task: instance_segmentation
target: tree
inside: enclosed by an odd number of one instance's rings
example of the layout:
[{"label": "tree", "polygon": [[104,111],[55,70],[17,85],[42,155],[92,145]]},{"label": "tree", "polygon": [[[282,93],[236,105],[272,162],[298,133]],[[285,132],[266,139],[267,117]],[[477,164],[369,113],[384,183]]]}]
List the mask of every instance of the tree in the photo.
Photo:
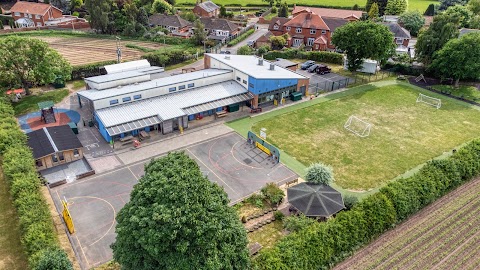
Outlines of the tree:
[{"label": "tree", "polygon": [[225,7],[222,5],[220,7],[220,11],[219,13],[220,17],[225,18],[227,16],[227,12]]},{"label": "tree", "polygon": [[458,37],[458,21],[455,21],[454,18],[444,14],[439,14],[433,18],[433,22],[428,28],[424,30],[422,29],[419,33],[416,45],[415,44],[416,51],[415,51],[417,59],[424,63],[425,65],[429,65],[431,63],[434,53],[442,48],[450,39]]},{"label": "tree", "polygon": [[75,11],[73,10],[78,9],[82,7],[83,3],[83,1],[81,0],[71,0],[70,3],[70,11]]},{"label": "tree", "polygon": [[269,201],[271,205],[278,205],[283,199],[285,195],[283,191],[274,183],[268,183],[266,186],[261,189],[261,193],[264,195],[265,199]]},{"label": "tree", "polygon": [[449,7],[452,6],[459,5],[463,6],[467,4],[468,0],[440,0],[440,4],[439,9],[441,11],[445,10]]},{"label": "tree", "polygon": [[62,12],[67,12],[69,10],[70,4],[70,0],[50,0],[50,4],[62,10]]},{"label": "tree", "polygon": [[278,13],[278,17],[283,17],[287,18],[288,16],[288,6],[286,2],[284,2],[280,7]]},{"label": "tree", "polygon": [[474,14],[476,15],[480,15],[480,0],[470,0],[467,5],[468,9]]},{"label": "tree", "polygon": [[191,22],[195,22],[197,19],[196,15],[192,12],[189,11],[185,12],[180,13],[180,16],[184,19]]},{"label": "tree", "polygon": [[399,16],[398,22],[414,36],[417,36],[420,29],[424,26],[425,22],[425,19],[419,11],[407,11]]},{"label": "tree", "polygon": [[151,12],[152,13],[168,13],[172,8],[172,6],[167,2],[163,0],[155,0],[152,5]]},{"label": "tree", "polygon": [[460,27],[468,27],[471,19],[473,15],[471,11],[465,6],[455,5],[456,6],[452,6],[448,7],[444,14],[453,18],[453,20],[458,21]]},{"label": "tree", "polygon": [[204,42],[206,38],[205,27],[204,25],[201,21],[197,19],[194,23],[194,32],[192,37],[195,43],[195,44],[200,45]]},{"label": "tree", "polygon": [[313,225],[314,224],[318,223],[316,220],[305,216],[304,214],[299,214],[301,215],[295,216],[296,215],[289,216],[283,220],[283,224],[284,228],[290,232],[297,232],[305,229]]},{"label": "tree", "polygon": [[346,209],[349,210],[353,208],[353,206],[357,204],[358,202],[358,197],[351,195],[345,195],[344,197],[343,195],[344,204]]},{"label": "tree", "polygon": [[426,16],[434,16],[436,11],[436,9],[435,4],[430,4],[427,8],[424,14]]},{"label": "tree", "polygon": [[369,19],[374,20],[376,20],[379,16],[379,12],[378,5],[377,3],[373,3],[371,6],[369,11],[368,14]]},{"label": "tree", "polygon": [[374,4],[372,3],[377,3],[379,11],[379,16],[383,16],[385,14],[385,10],[388,2],[388,0],[367,0],[367,1],[366,5],[365,10],[370,11],[371,7]]},{"label": "tree", "polygon": [[42,253],[39,257],[34,270],[73,270],[73,267],[66,254],[63,250],[57,249],[52,250],[47,250]]},{"label": "tree", "polygon": [[237,54],[240,55],[252,55],[254,51],[250,46],[246,45],[243,46],[237,49]]},{"label": "tree", "polygon": [[262,0],[263,2],[267,2],[271,8],[274,4],[275,2],[275,0]]},{"label": "tree", "polygon": [[97,30],[104,34],[108,32],[110,21],[109,15],[112,11],[113,4],[113,0],[85,0],[85,6],[89,13],[88,20],[92,28]]},{"label": "tree", "polygon": [[0,74],[7,73],[14,75],[18,83],[22,85],[28,95],[30,95],[29,84],[37,85],[53,83],[57,76],[61,76],[66,80],[70,79],[72,70],[70,64],[56,51],[50,48],[46,42],[37,39],[15,36],[9,36],[0,40]]},{"label": "tree", "polygon": [[130,200],[120,211],[117,216],[116,241],[112,246],[114,259],[122,265],[123,269],[249,269],[249,263],[246,233],[235,210],[228,206],[229,200],[227,195],[221,187],[211,182],[204,176],[195,162],[184,153],[170,153],[165,157],[151,161],[145,168],[145,174],[134,187]]},{"label": "tree", "polygon": [[455,87],[459,86],[459,80],[464,79],[475,79],[480,78],[480,33],[471,33],[464,35],[460,38],[452,39],[446,43],[444,47],[434,54],[434,59],[430,68],[445,78],[451,78],[455,79]]},{"label": "tree", "polygon": [[257,53],[255,53],[259,56],[261,56],[265,54],[269,51],[270,51],[270,47],[268,45],[264,45],[257,49]]},{"label": "tree", "polygon": [[349,23],[341,27],[337,28],[332,38],[332,43],[339,49],[345,52],[348,60],[348,69],[353,73],[363,65],[363,59],[371,59],[383,61],[393,54],[395,46],[393,42],[394,38],[392,34],[386,26],[369,21],[359,21],[355,22]]},{"label": "tree", "polygon": [[472,17],[469,23],[470,28],[475,29],[480,29],[480,15],[475,15],[477,16]]},{"label": "tree", "polygon": [[269,39],[270,42],[273,50],[278,50],[283,48],[284,46],[285,48],[286,40],[283,36],[271,36]]},{"label": "tree", "polygon": [[334,181],[333,170],[331,167],[322,163],[315,163],[311,165],[306,169],[305,181],[311,183],[316,184],[320,184],[329,185]]},{"label": "tree", "polygon": [[389,0],[386,6],[385,10],[385,14],[390,15],[399,15],[406,11],[408,6],[408,0]]}]

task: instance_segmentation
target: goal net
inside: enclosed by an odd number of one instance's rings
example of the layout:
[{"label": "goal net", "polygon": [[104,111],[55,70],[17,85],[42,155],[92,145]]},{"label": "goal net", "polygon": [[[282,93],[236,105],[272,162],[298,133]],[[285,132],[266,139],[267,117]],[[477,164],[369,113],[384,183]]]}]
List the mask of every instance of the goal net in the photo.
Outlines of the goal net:
[{"label": "goal net", "polygon": [[430,105],[438,109],[441,107],[441,99],[428,96],[420,93],[416,101],[418,104],[419,102],[424,103]]},{"label": "goal net", "polygon": [[344,128],[351,132],[360,137],[365,137],[369,136],[372,125],[372,124],[369,123],[357,117],[352,115],[348,119],[344,126]]}]

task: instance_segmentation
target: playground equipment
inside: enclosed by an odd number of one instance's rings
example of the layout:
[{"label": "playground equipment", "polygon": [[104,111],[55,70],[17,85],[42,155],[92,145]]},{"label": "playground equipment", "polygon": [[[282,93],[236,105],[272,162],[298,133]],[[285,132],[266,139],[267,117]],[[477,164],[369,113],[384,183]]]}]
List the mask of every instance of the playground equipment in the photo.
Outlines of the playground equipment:
[{"label": "playground equipment", "polygon": [[75,231],[74,224],[68,209],[68,203],[65,197],[64,196],[64,200],[61,201],[63,206],[63,208],[62,215],[66,225],[70,234],[73,234]]},{"label": "playground equipment", "polygon": [[134,140],[133,143],[133,145],[135,149],[140,147],[141,144],[139,140]]},{"label": "playground equipment", "polygon": [[41,120],[45,122],[47,124],[51,123],[55,123],[56,121],[54,109],[54,102],[52,101],[45,101],[37,104],[39,109],[41,112]]},{"label": "playground equipment", "polygon": [[250,131],[248,133],[248,143],[255,145],[256,147],[268,155],[272,157],[273,161],[276,163],[280,162],[280,153],[278,149],[261,138],[254,133]]}]

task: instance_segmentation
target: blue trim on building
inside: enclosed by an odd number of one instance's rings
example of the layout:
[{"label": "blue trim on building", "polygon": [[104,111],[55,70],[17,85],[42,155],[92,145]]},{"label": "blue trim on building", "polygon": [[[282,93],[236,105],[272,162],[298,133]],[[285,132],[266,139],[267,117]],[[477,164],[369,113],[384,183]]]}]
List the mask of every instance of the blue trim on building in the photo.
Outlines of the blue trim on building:
[{"label": "blue trim on building", "polygon": [[110,142],[112,139],[110,135],[108,133],[104,125],[95,113],[94,117],[97,123],[98,127],[98,129],[103,138],[108,142]]},{"label": "blue trim on building", "polygon": [[248,90],[254,94],[257,95],[283,88],[296,85],[298,84],[298,79],[257,79],[253,77],[249,76],[249,81]]}]

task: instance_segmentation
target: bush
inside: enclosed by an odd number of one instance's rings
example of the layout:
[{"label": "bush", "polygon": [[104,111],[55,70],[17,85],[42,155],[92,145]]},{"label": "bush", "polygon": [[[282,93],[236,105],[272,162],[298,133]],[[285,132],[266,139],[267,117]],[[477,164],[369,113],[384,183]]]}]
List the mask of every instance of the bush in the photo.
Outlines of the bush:
[{"label": "bush", "polygon": [[358,198],[356,196],[350,195],[345,195],[344,197],[343,195],[344,204],[347,210],[349,210],[353,208],[358,202]]},{"label": "bush", "polygon": [[290,216],[284,219],[283,221],[283,225],[285,229],[291,232],[297,232],[306,228],[318,222],[316,220],[305,216],[305,215],[302,214],[298,216]]},{"label": "bush", "polygon": [[306,170],[305,180],[307,182],[315,184],[319,184],[330,185],[330,183],[334,181],[333,171],[331,167],[326,165],[322,163],[317,163],[310,165]]},{"label": "bush", "polygon": [[277,211],[274,212],[274,216],[276,220],[281,220],[279,221],[283,220],[284,216],[285,216],[282,212],[277,210]]},{"label": "bush", "polygon": [[271,205],[278,205],[283,199],[285,195],[283,191],[274,183],[268,183],[266,186],[261,189],[261,192],[266,200],[268,200]]},{"label": "bush", "polygon": [[74,270],[66,254],[63,250],[57,249],[53,249],[51,250],[46,250],[39,255],[38,262],[34,269],[37,270]]},{"label": "bush", "polygon": [[245,200],[246,202],[259,208],[263,208],[263,202],[264,196],[261,194],[257,194],[255,193],[250,196],[250,197]]},{"label": "bush", "polygon": [[252,28],[234,39],[228,42],[227,45],[229,47],[233,46],[244,40],[249,36],[254,33],[255,29]]}]

